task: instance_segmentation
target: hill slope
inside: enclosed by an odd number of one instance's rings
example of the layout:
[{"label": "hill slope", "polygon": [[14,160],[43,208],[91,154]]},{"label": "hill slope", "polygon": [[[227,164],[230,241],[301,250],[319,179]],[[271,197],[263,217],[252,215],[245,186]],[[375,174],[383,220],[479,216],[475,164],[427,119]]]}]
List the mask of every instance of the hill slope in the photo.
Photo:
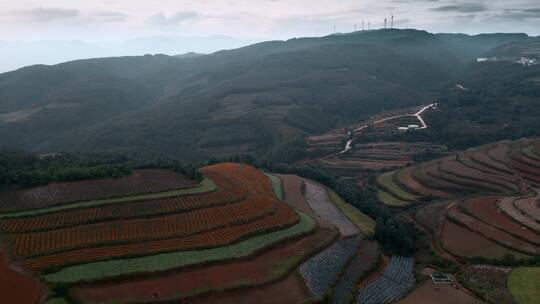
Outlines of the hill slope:
[{"label": "hill slope", "polygon": [[466,36],[462,35],[436,35],[414,30],[381,30],[323,37],[266,42],[239,49],[194,57],[145,56],[83,60],[52,66],[35,66],[0,75],[0,135],[4,145],[39,151],[108,149],[114,147],[150,148],[191,159],[217,155],[261,151],[300,133],[318,133],[382,110],[416,105],[429,100],[434,89],[450,80],[479,55],[494,47],[511,42],[529,39],[525,35]]}]

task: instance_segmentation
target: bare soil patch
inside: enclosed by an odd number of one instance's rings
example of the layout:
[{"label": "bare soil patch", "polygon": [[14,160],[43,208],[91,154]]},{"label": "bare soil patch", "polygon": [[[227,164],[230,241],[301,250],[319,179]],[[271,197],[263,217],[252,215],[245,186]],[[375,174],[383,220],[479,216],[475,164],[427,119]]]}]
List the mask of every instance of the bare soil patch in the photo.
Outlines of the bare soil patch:
[{"label": "bare soil patch", "polygon": [[456,288],[451,285],[435,285],[431,280],[427,280],[406,297],[395,303],[400,304],[478,304],[483,303],[481,300],[477,299],[464,291],[464,290]]},{"label": "bare soil patch", "polygon": [[3,250],[1,243],[0,245],[0,302],[4,303],[29,304],[34,304],[39,303],[43,292],[42,288],[38,283],[36,279],[27,276],[15,271],[9,267],[7,254]]},{"label": "bare soil patch", "polygon": [[463,207],[471,214],[475,217],[484,222],[498,228],[525,239],[533,243],[540,244],[540,235],[530,230],[525,226],[521,225],[507,217],[497,206],[497,197],[482,197],[468,200],[463,203]]},{"label": "bare soil patch", "polygon": [[505,248],[490,240],[461,226],[446,220],[445,219],[442,237],[443,246],[450,252],[455,255],[468,258],[477,257],[483,257],[489,259],[502,259],[507,254],[511,254],[517,258],[529,258],[529,257],[518,252]]}]

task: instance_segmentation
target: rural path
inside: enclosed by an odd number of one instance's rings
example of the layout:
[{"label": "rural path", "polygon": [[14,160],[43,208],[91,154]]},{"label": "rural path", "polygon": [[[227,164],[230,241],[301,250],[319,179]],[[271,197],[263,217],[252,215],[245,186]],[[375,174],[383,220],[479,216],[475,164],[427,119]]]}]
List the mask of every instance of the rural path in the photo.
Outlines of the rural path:
[{"label": "rural path", "polygon": [[[417,112],[413,114],[409,114],[399,115],[389,117],[378,120],[373,123],[375,125],[391,120],[396,119],[402,117],[415,116],[419,121],[421,125],[417,130],[426,129],[428,128],[428,126],[425,122],[421,115],[427,110],[431,108],[436,104],[433,103],[431,104],[426,106],[422,108]],[[343,154],[352,149],[352,139],[349,139],[346,144],[345,149],[339,153]],[[352,134],[353,134],[362,130],[370,126],[366,124],[367,125],[365,125],[354,130],[353,130]]]}]

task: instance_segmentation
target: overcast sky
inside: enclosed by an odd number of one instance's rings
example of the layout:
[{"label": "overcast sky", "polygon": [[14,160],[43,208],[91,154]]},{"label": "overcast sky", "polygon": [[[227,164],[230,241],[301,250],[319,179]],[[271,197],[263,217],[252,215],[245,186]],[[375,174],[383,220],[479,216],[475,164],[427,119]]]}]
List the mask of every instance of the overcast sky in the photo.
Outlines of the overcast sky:
[{"label": "overcast sky", "polygon": [[413,28],[436,32],[459,32],[471,34],[499,32],[524,32],[535,36],[540,35],[540,0],[492,0],[488,1],[442,0],[0,0],[0,58],[10,60],[0,60],[0,73],[35,64],[54,64],[77,59],[114,56],[153,54],[159,53],[173,55],[191,51],[209,53],[224,49],[230,49],[266,40],[331,34],[335,26],[336,32],[352,32],[356,25],[359,30],[363,21],[371,24],[371,28],[382,28],[385,19],[394,14],[396,28]]},{"label": "overcast sky", "polygon": [[121,40],[150,35],[170,35],[193,36],[226,35],[234,37],[271,39],[315,35],[318,29],[319,34],[328,34],[334,26],[341,32],[348,32],[364,20],[376,27],[381,27],[384,19],[394,12],[397,27],[424,29],[433,32],[463,32],[468,33],[491,32],[524,32],[540,36],[540,0],[447,1],[443,0],[75,0],[0,0],[0,40],[48,40],[52,39],[71,40],[77,39],[90,41]]}]

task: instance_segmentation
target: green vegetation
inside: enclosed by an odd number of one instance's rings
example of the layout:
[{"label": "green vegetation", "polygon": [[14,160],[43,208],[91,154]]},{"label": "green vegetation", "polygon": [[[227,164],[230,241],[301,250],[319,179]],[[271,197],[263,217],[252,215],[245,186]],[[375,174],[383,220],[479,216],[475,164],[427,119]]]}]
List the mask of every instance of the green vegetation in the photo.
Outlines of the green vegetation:
[{"label": "green vegetation", "polygon": [[350,220],[358,227],[360,231],[366,235],[373,235],[375,230],[375,221],[369,217],[353,206],[345,202],[334,190],[328,189],[328,193],[330,198],[338,207],[345,216]]},{"label": "green vegetation", "polygon": [[313,230],[316,226],[315,221],[305,214],[300,214],[300,222],[294,226],[274,232],[260,235],[238,243],[233,245],[203,250],[187,251],[183,251],[137,258],[115,260],[79,265],[65,268],[55,273],[45,275],[44,279],[49,282],[70,284],[85,281],[93,281],[152,272],[164,271],[177,268],[226,260],[246,257],[257,251],[275,244],[307,233]]},{"label": "green vegetation", "polygon": [[406,206],[412,204],[409,202],[403,201],[380,189],[377,193],[377,197],[379,201],[385,205],[389,206],[400,207]]},{"label": "green vegetation", "polygon": [[78,153],[56,153],[39,155],[16,150],[0,148],[0,189],[6,186],[29,187],[47,184],[51,182],[73,181],[87,179],[110,178],[117,178],[132,174],[132,169],[153,168],[169,169],[181,173],[187,177],[197,181],[202,181],[202,174],[198,171],[199,166],[196,164],[184,162],[149,151],[135,150],[124,150]]},{"label": "green vegetation", "polygon": [[73,209],[92,207],[109,204],[156,199],[166,198],[179,196],[205,193],[215,191],[217,187],[214,182],[207,178],[204,178],[200,184],[196,187],[146,194],[107,199],[101,199],[89,201],[73,203],[57,206],[33,210],[7,213],[0,214],[0,219],[24,217],[28,217]]},{"label": "green vegetation", "polygon": [[270,179],[274,193],[278,199],[283,200],[285,199],[285,196],[281,179],[271,174],[264,172],[265,175]]},{"label": "green vegetation", "polygon": [[413,202],[418,199],[417,197],[409,193],[405,190],[401,188],[398,184],[395,183],[394,179],[397,171],[389,172],[382,174],[377,177],[377,183],[382,186],[385,190],[389,191],[392,195],[401,200]]},{"label": "green vegetation", "polygon": [[[316,38],[306,38],[267,42],[214,54],[182,58],[162,55],[91,59],[75,61],[51,66],[33,66],[0,75],[0,137],[3,145],[24,149],[52,151],[109,149],[113,147],[132,147],[153,149],[190,160],[201,160],[215,153],[211,150],[223,147],[261,154],[303,133],[319,133],[380,111],[419,104],[446,83],[454,80],[469,63],[497,46],[530,39],[525,35],[434,35],[424,31],[395,29],[360,32]],[[271,161],[293,160],[302,156],[303,151],[296,149],[290,154],[280,147],[268,154]],[[200,85],[201,77],[208,80],[204,86]],[[506,75],[502,70],[493,75]]]},{"label": "green vegetation", "polygon": [[512,295],[518,304],[532,304],[537,303],[540,298],[540,267],[520,267],[512,271],[508,280],[508,287]]}]

